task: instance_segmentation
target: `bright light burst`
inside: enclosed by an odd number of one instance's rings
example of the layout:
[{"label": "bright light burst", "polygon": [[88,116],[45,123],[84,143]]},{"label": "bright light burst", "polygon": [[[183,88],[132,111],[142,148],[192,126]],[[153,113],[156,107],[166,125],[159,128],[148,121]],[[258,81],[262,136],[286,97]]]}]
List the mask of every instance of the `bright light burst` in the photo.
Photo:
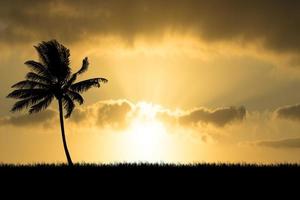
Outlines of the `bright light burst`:
[{"label": "bright light burst", "polygon": [[142,102],[137,105],[137,113],[136,117],[132,121],[128,129],[125,134],[127,135],[127,140],[130,146],[130,152],[129,152],[131,159],[137,161],[158,162],[163,160],[168,151],[168,145],[167,145],[168,136],[166,132],[166,128],[164,124],[156,118],[156,114],[159,108],[158,106],[148,103]]}]

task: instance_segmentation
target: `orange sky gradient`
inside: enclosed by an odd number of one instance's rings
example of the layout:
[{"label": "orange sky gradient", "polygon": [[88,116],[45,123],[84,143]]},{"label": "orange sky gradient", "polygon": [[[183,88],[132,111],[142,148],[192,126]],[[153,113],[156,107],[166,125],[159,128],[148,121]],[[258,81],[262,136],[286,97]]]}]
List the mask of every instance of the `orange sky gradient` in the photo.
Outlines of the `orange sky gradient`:
[{"label": "orange sky gradient", "polygon": [[25,1],[0,1],[0,77],[2,87],[0,91],[0,163],[13,163],[65,162],[65,157],[61,140],[57,106],[53,104],[49,109],[41,113],[29,116],[25,113],[14,114],[9,112],[14,101],[5,97],[11,90],[10,86],[23,78],[28,69],[23,63],[27,60],[39,60],[33,46],[44,40],[56,39],[71,50],[71,66],[74,72],[79,68],[83,58],[87,56],[90,62],[89,71],[80,78],[95,77],[105,77],[110,81],[99,89],[92,89],[84,95],[86,104],[77,107],[70,119],[65,121],[69,150],[75,162],[113,163],[118,162],[161,162],[184,163],[209,162],[246,162],[257,163],[300,162],[300,21],[300,3],[293,1],[265,0],[248,2],[235,0],[223,1],[169,0],[163,1],[155,0],[71,1],[67,0]]}]

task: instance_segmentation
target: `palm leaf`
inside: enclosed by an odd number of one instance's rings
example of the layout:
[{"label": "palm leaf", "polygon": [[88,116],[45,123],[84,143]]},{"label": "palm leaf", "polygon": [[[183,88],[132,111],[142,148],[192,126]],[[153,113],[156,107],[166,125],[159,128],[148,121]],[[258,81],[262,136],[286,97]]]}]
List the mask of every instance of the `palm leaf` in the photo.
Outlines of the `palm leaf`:
[{"label": "palm leaf", "polygon": [[83,73],[87,71],[88,69],[89,64],[88,57],[85,57],[82,62],[82,66],[79,71],[76,72],[77,75],[78,73],[78,75]]},{"label": "palm leaf", "polygon": [[20,111],[33,105],[36,104],[36,103],[46,97],[42,95],[39,96],[37,96],[24,99],[21,100],[16,102],[13,106],[11,110],[11,112],[15,112]]},{"label": "palm leaf", "polygon": [[38,62],[31,60],[24,62],[25,66],[26,65],[35,72],[39,75],[41,75],[49,78],[53,78],[53,77],[49,70],[42,64]]},{"label": "palm leaf", "polygon": [[47,55],[47,53],[46,49],[44,49],[41,45],[40,43],[38,46],[34,46],[34,47],[36,50],[43,65],[47,67],[48,67],[49,63]]},{"label": "palm leaf", "polygon": [[70,55],[70,51],[66,47],[59,43],[55,40],[50,40],[52,41],[44,42],[40,43],[36,48],[47,68],[51,73],[54,76],[60,81],[58,82],[64,82],[69,78],[71,71],[70,66],[69,68],[70,62],[70,58],[69,60]]},{"label": "palm leaf", "polygon": [[67,113],[65,114],[65,118],[69,118],[75,107],[75,105],[73,101],[68,95],[64,95],[62,99],[62,101],[64,108],[65,109]]},{"label": "palm leaf", "polygon": [[70,70],[69,66],[70,64],[70,50],[61,44],[59,44],[56,40],[56,42],[59,46],[60,53],[60,57],[63,64],[64,63],[65,66]]},{"label": "palm leaf", "polygon": [[82,74],[83,73],[88,70],[89,62],[88,63],[88,58],[86,57],[87,58],[83,59],[81,68],[75,73],[71,76],[71,78],[66,82],[68,83],[66,83],[64,88],[66,88],[66,89],[70,87],[76,80],[78,75]]},{"label": "palm leaf", "polygon": [[79,93],[69,90],[65,93],[72,99],[72,100],[78,102],[80,105],[84,103],[84,99],[83,98]]},{"label": "palm leaf", "polygon": [[77,78],[77,74],[76,73],[71,76],[71,77],[66,83],[63,88],[66,89],[67,89],[75,82]]},{"label": "palm leaf", "polygon": [[19,89],[15,90],[7,95],[7,98],[12,98],[21,99],[33,97],[41,95],[45,95],[49,94],[49,91],[44,89]]},{"label": "palm leaf", "polygon": [[41,111],[46,109],[51,103],[54,97],[53,95],[49,95],[45,97],[45,98],[34,105],[32,106],[31,107],[29,111],[29,114],[37,113]]},{"label": "palm leaf", "polygon": [[104,78],[92,78],[94,79],[90,79],[78,82],[70,86],[70,89],[76,92],[80,92],[79,93],[86,91],[92,87],[100,87],[100,83],[103,82],[101,83],[106,83],[108,80]]},{"label": "palm leaf", "polygon": [[41,82],[47,84],[52,84],[52,81],[48,78],[44,76],[39,75],[33,72],[29,72],[28,74],[27,72],[26,79],[27,79],[29,80]]},{"label": "palm leaf", "polygon": [[28,80],[23,80],[25,81],[21,81],[17,83],[10,87],[14,88],[18,88],[25,89],[23,88],[31,89],[35,88],[48,89],[49,87],[50,86],[39,82]]}]

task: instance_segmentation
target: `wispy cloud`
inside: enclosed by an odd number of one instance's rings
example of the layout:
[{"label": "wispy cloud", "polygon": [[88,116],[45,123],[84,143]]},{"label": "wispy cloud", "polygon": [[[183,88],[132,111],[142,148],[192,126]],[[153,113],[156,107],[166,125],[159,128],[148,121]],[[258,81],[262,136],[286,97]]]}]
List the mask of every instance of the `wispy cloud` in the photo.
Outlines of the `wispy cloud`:
[{"label": "wispy cloud", "polygon": [[288,138],[290,139],[274,140],[268,140],[253,142],[247,144],[263,147],[278,148],[300,148],[300,138]]}]

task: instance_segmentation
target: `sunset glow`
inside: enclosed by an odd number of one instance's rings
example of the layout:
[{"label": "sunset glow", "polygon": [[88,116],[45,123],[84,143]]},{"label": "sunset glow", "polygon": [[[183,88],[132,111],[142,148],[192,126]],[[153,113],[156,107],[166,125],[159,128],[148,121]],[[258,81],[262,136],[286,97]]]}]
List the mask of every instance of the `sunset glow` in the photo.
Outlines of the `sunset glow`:
[{"label": "sunset glow", "polygon": [[129,148],[129,157],[131,157],[132,161],[137,161],[158,162],[163,161],[164,156],[163,155],[168,153],[169,149],[166,145],[167,135],[168,134],[165,127],[163,123],[156,119],[156,111],[155,106],[149,103],[142,102],[138,104],[138,113],[136,117],[132,119],[128,128],[123,134],[125,134],[128,141],[126,144],[129,145],[125,148]]},{"label": "sunset glow", "polygon": [[[0,162],[7,163],[65,162],[64,146],[62,146],[60,108],[65,116],[68,109],[72,111],[69,118],[63,118],[68,147],[74,162],[108,163],[123,162],[161,162],[184,163],[211,162],[246,162],[257,163],[300,162],[300,30],[299,3],[267,0],[246,2],[231,0],[226,1],[182,0],[165,1],[159,0],[72,1],[68,0],[58,1],[50,0],[31,3],[12,0],[0,2],[0,49],[1,53],[0,66],[1,85],[0,96]],[[36,69],[25,61],[36,61],[46,65],[37,48],[43,41],[48,42],[55,41],[70,50],[70,62],[66,62],[74,75],[66,72],[63,80]],[[41,101],[33,90],[32,96],[18,92],[11,94],[15,89],[29,89],[47,90],[42,95],[61,89],[63,94],[56,92],[45,111],[42,106],[35,106],[37,113],[30,115],[26,114],[34,104]],[[23,105],[24,110],[15,108],[15,113],[10,112],[16,102],[21,99],[30,101]],[[38,75],[54,78],[41,80],[29,74],[35,70]],[[29,77],[30,81],[39,81],[43,84],[29,83],[14,84]],[[82,80],[90,80],[87,87],[72,85]],[[69,100],[66,95],[75,103],[74,110],[70,109]],[[58,99],[64,100],[59,108]],[[74,91],[80,93],[81,97],[74,95]],[[69,80],[76,76],[76,81]]]}]

